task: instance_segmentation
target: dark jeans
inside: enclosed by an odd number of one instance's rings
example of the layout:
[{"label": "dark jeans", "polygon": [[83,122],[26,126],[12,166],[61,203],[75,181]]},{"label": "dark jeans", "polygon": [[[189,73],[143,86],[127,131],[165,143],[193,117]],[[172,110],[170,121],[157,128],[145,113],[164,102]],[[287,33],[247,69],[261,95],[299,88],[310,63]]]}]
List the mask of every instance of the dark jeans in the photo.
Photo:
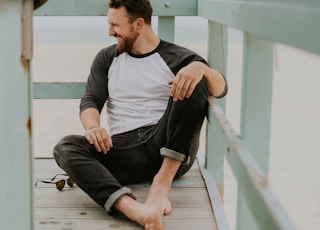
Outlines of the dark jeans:
[{"label": "dark jeans", "polygon": [[208,101],[208,89],[204,79],[197,86],[190,98],[180,101],[174,102],[170,97],[167,108],[163,116],[156,125],[146,127],[142,127],[135,130],[120,134],[112,137],[113,144],[113,148],[105,155],[96,151],[94,146],[88,143],[84,136],[72,135],[64,137],[55,147],[53,152],[57,163],[65,172],[69,174],[76,184],[101,206],[111,213],[114,202],[120,197],[125,194],[133,196],[131,189],[122,186],[147,181],[151,181],[160,168],[164,157],[170,157],[182,161],[183,163],[177,173],[176,178],[187,172],[194,162],[199,145],[200,131],[205,117],[207,113]]}]

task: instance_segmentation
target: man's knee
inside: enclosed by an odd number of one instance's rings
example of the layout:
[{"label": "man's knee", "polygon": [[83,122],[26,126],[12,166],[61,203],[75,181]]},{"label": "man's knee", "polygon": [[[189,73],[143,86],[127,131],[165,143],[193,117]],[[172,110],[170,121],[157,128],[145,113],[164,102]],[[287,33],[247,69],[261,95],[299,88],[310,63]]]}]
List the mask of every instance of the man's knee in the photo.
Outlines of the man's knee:
[{"label": "man's knee", "polygon": [[191,97],[193,96],[198,99],[199,99],[199,97],[204,99],[207,100],[208,96],[209,96],[207,83],[205,79],[203,78],[197,85],[194,90],[193,95],[192,93]]},{"label": "man's knee", "polygon": [[79,147],[83,141],[83,140],[85,137],[77,135],[68,135],[60,140],[55,146],[53,150],[53,155],[56,161],[60,167],[66,162],[68,162],[68,158],[81,147]]}]

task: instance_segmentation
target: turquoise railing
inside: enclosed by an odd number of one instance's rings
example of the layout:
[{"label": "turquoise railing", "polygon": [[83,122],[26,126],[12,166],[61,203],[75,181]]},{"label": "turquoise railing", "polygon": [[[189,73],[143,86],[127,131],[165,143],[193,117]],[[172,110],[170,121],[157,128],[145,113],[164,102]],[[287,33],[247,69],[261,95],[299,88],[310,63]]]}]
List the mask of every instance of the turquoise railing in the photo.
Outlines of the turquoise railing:
[{"label": "turquoise railing", "polygon": [[[212,175],[222,200],[224,185],[224,158],[229,163],[238,183],[237,229],[294,229],[292,222],[284,212],[268,184],[268,160],[269,156],[274,44],[279,42],[300,48],[320,55],[320,2],[316,0],[208,0],[152,0],[154,15],[159,16],[158,35],[169,41],[174,41],[175,33],[175,16],[199,16],[208,20],[208,60],[211,65],[227,75],[227,60],[228,28],[232,27],[244,32],[244,55],[243,59],[241,121],[240,134],[236,133],[223,112],[226,105],[225,100],[210,99],[210,108],[208,114],[206,160],[205,167]],[[1,180],[0,215],[1,229],[34,229],[33,218],[32,158],[32,99],[67,99],[80,98],[84,90],[84,83],[49,83],[33,82],[30,67],[32,56],[32,24],[33,0],[1,0],[0,5],[0,82],[1,127],[0,136],[0,168]],[[106,16],[105,0],[54,0],[47,3],[35,12],[35,15],[66,16]],[[226,229],[224,222],[217,219],[219,229]]]}]

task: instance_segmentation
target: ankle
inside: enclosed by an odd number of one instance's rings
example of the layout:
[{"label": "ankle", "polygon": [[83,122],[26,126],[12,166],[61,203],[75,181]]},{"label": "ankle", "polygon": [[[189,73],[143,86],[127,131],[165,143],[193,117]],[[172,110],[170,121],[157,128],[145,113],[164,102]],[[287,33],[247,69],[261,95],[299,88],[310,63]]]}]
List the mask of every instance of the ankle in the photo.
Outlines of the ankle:
[{"label": "ankle", "polygon": [[150,188],[150,192],[155,192],[155,191],[163,193],[167,193],[166,194],[171,190],[171,186],[172,182],[171,181],[167,181],[160,178],[157,178],[155,177],[152,182],[152,184]]}]

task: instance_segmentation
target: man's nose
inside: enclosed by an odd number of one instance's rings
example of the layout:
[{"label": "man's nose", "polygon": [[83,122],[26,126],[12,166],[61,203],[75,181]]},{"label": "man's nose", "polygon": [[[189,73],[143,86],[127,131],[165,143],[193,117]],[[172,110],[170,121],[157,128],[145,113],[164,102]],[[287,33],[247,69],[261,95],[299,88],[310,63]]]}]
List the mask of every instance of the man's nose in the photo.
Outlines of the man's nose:
[{"label": "man's nose", "polygon": [[111,27],[109,27],[109,36],[114,36],[115,34],[115,32],[113,28]]}]

